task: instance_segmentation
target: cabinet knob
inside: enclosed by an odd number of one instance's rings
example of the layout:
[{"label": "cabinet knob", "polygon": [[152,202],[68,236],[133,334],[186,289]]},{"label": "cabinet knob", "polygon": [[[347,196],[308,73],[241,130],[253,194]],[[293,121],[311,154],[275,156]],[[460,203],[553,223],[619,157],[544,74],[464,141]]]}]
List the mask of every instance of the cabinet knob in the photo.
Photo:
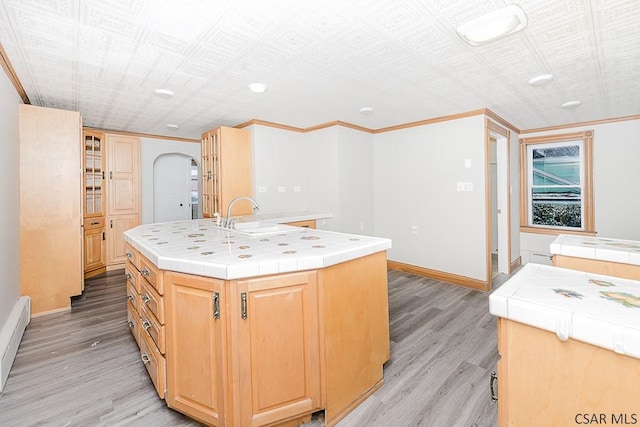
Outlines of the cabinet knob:
[{"label": "cabinet knob", "polygon": [[146,304],[150,304],[148,303],[152,300],[151,299],[147,294],[145,294],[141,295],[141,297],[142,301]]},{"label": "cabinet knob", "polygon": [[147,268],[143,268],[140,272],[143,276],[148,277],[150,276],[151,272]]},{"label": "cabinet knob", "polygon": [[142,327],[146,330],[148,331],[151,327],[150,323],[146,320],[145,319],[142,323]]},{"label": "cabinet knob", "polygon": [[134,324],[132,321],[128,321],[127,323],[129,328],[133,329],[135,325]]}]

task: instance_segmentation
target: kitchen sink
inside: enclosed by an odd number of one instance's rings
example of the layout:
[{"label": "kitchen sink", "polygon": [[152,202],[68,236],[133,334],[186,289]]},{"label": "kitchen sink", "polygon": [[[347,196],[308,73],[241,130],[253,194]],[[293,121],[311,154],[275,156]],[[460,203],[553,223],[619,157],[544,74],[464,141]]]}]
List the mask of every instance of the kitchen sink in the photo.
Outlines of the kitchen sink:
[{"label": "kitchen sink", "polygon": [[233,228],[219,227],[215,227],[223,230],[236,233],[247,236],[260,236],[283,233],[294,231],[296,231],[297,227],[281,224],[269,222],[252,221],[248,222],[238,222],[233,224]]}]

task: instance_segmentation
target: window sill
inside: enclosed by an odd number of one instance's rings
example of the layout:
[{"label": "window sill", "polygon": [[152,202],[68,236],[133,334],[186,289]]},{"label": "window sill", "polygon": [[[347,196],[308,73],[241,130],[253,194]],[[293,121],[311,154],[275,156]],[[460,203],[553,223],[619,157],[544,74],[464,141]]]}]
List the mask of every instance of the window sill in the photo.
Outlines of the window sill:
[{"label": "window sill", "polygon": [[540,234],[556,235],[565,234],[577,235],[590,236],[596,236],[597,232],[593,231],[577,231],[565,229],[546,228],[525,226],[520,226],[520,231],[525,233]]}]

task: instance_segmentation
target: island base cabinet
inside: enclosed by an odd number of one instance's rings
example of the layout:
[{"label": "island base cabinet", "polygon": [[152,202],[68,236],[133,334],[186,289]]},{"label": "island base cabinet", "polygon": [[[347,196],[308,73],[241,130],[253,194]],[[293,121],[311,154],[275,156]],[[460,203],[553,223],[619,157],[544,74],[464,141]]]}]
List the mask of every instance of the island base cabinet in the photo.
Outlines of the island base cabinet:
[{"label": "island base cabinet", "polygon": [[560,341],[554,333],[502,318],[498,318],[498,347],[501,359],[498,363],[498,409],[500,426],[523,426],[527,425],[552,426],[590,424],[594,415],[598,422],[593,424],[621,424],[637,422],[640,397],[640,360],[576,340]]},{"label": "island base cabinet", "polygon": [[280,421],[309,414],[321,407],[319,334],[316,272],[302,272],[231,282],[233,293],[231,315],[232,360],[237,366],[237,387],[234,391],[236,417],[242,426],[259,426],[272,425]]},{"label": "island base cabinet", "polygon": [[227,421],[225,415],[225,394],[229,381],[225,369],[227,363],[226,354],[226,339],[227,307],[222,305],[226,299],[224,281],[210,278],[171,272],[164,272],[166,308],[166,327],[167,347],[166,351],[167,369],[167,390],[166,401],[169,406],[206,424],[216,426],[233,425],[231,418]]}]

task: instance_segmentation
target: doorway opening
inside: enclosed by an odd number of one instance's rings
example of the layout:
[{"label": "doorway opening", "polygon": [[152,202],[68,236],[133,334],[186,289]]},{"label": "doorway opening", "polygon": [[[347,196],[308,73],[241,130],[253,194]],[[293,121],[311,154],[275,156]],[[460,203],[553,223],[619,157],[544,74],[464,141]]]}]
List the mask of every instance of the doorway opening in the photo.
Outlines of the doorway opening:
[{"label": "doorway opening", "polygon": [[487,119],[486,151],[487,169],[487,234],[487,282],[492,283],[499,275],[509,275],[511,270],[510,202],[509,163],[509,142],[510,132]]},{"label": "doorway opening", "polygon": [[197,160],[189,156],[179,153],[171,153],[158,156],[154,162],[153,171],[154,176],[153,213],[153,222],[167,222],[200,218],[201,212],[199,202],[199,166]]}]

